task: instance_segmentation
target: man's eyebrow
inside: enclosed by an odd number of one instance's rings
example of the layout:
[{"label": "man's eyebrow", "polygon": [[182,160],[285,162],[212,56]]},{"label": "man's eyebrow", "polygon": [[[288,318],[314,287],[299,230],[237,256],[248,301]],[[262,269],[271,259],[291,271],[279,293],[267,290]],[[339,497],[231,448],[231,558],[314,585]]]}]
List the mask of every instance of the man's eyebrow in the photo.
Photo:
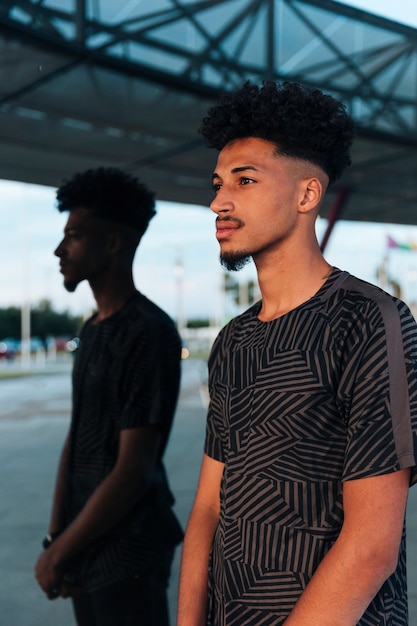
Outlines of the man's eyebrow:
[{"label": "man's eyebrow", "polygon": [[[234,174],[242,172],[249,170],[254,171],[258,171],[256,167],[254,166],[248,165],[244,165],[246,166],[241,166],[233,168],[231,171],[232,174]],[[216,178],[220,178],[220,177],[215,171],[212,176],[212,181]]]},{"label": "man's eyebrow", "polygon": [[82,227],[74,225],[64,226],[64,233],[67,233],[73,231],[78,231],[82,230]]}]

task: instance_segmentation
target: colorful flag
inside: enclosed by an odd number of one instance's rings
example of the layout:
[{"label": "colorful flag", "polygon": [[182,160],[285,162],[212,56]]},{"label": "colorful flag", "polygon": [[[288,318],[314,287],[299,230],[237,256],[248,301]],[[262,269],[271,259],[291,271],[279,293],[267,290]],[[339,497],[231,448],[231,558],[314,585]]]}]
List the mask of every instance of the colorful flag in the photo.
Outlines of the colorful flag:
[{"label": "colorful flag", "polygon": [[408,243],[399,243],[390,236],[388,234],[387,239],[387,247],[390,249],[399,249],[409,251],[417,251],[417,244],[411,240],[410,239]]}]

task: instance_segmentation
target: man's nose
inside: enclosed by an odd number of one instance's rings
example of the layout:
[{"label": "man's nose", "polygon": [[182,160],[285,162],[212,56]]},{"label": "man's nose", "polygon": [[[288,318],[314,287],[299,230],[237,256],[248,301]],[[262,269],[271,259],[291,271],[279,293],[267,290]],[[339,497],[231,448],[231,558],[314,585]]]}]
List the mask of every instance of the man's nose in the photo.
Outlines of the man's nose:
[{"label": "man's nose", "polygon": [[62,246],[63,242],[62,240],[54,251],[54,255],[58,257],[61,257],[62,255]]},{"label": "man's nose", "polygon": [[220,214],[232,212],[234,207],[232,200],[226,193],[223,189],[220,189],[213,200],[210,205],[210,209],[218,215]]}]

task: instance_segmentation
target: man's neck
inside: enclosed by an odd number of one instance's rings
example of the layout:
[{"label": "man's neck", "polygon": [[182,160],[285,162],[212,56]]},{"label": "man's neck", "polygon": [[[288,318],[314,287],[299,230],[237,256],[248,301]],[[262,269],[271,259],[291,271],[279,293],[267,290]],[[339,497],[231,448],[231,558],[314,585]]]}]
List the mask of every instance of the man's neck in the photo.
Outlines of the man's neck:
[{"label": "man's neck", "polygon": [[272,264],[257,266],[259,283],[262,299],[262,306],[258,316],[261,321],[270,321],[284,315],[313,297],[326,281],[333,269],[321,255],[312,255],[309,259],[294,260],[292,264]]},{"label": "man's neck", "polygon": [[97,306],[98,313],[94,321],[97,323],[113,315],[123,308],[126,303],[137,291],[132,278],[120,278],[117,280],[107,280],[103,286],[90,284]]}]

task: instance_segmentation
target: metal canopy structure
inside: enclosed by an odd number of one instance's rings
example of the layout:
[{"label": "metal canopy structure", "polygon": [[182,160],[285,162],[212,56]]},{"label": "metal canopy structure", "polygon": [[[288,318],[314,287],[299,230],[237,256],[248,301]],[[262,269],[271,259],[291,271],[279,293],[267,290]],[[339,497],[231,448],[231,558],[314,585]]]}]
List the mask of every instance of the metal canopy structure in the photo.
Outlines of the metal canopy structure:
[{"label": "metal canopy structure", "polygon": [[357,123],[357,137],[353,152],[353,163],[339,184],[329,192],[323,215],[333,219],[342,212],[344,219],[417,224],[417,30],[329,0],[125,0],[2,0],[0,7],[0,178],[57,186],[76,171],[101,165],[122,167],[136,173],[154,189],[160,199],[207,205],[211,196],[209,181],[216,154],[204,147],[196,131],[204,114],[221,92],[234,89],[248,79],[259,82],[265,79],[298,81],[334,94],[344,102]]}]

